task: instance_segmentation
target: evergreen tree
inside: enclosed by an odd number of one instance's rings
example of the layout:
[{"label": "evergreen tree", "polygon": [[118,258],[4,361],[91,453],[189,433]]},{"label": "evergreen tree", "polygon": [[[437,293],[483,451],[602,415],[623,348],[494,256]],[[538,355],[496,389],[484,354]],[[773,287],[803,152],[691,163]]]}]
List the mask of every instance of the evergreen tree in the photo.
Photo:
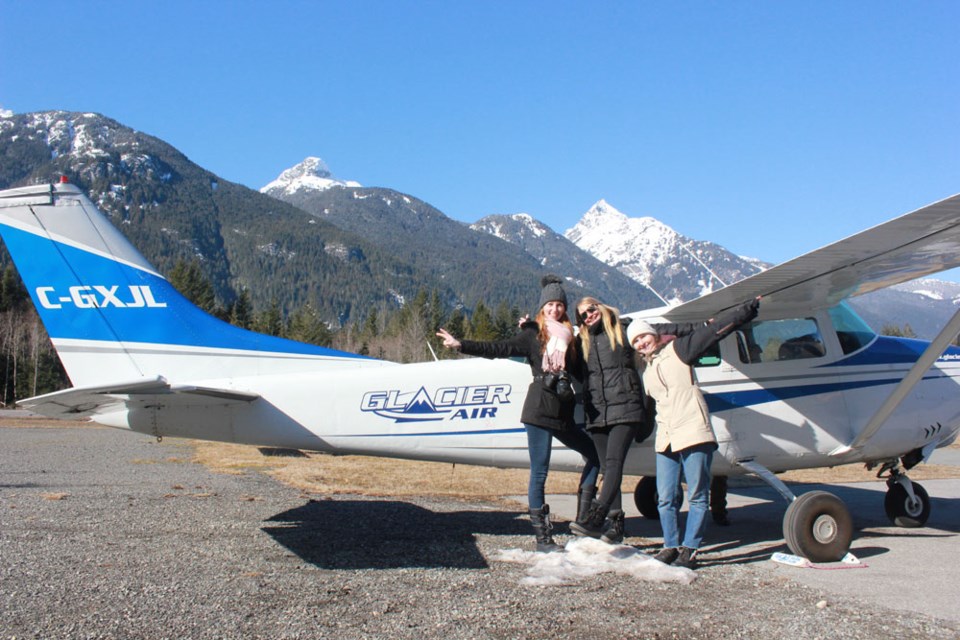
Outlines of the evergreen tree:
[{"label": "evergreen tree", "polygon": [[468,338],[475,340],[496,340],[498,336],[496,326],[494,320],[485,304],[481,301],[478,301],[471,320],[471,324]]},{"label": "evergreen tree", "polygon": [[467,320],[462,309],[457,308],[452,311],[444,324],[444,328],[454,336],[459,338],[467,335]]},{"label": "evergreen tree", "polygon": [[257,332],[275,336],[282,336],[284,328],[282,315],[280,311],[279,304],[276,299],[273,299],[269,308],[265,311],[257,315],[254,321],[254,328]]},{"label": "evergreen tree", "polygon": [[252,305],[249,292],[246,288],[243,288],[234,303],[231,307],[229,320],[231,324],[246,329],[250,329],[253,324],[253,318]]},{"label": "evergreen tree", "polygon": [[378,313],[376,308],[371,308],[371,309],[364,323],[362,333],[363,337],[367,339],[376,337],[380,334],[379,319]]},{"label": "evergreen tree", "polygon": [[2,281],[2,289],[0,289],[0,311],[6,311],[11,309],[18,308],[28,300],[28,294],[17,272],[12,264],[8,264],[4,269]]},{"label": "evergreen tree", "polygon": [[333,334],[326,324],[322,321],[318,313],[311,304],[307,303],[298,309],[290,318],[286,334],[290,339],[322,346],[332,346]]},{"label": "evergreen tree", "polygon": [[181,260],[177,262],[171,271],[169,279],[172,285],[183,295],[194,304],[206,312],[214,314],[218,311],[213,287],[209,280],[205,277],[197,261],[187,263]]},{"label": "evergreen tree", "polygon": [[429,322],[429,329],[433,334],[443,325],[445,313],[438,290],[434,289],[432,293],[428,310]]},{"label": "evergreen tree", "polygon": [[496,310],[494,323],[497,336],[498,339],[506,339],[516,334],[518,326],[519,312],[516,307],[510,307],[506,301],[501,301],[498,305]]}]

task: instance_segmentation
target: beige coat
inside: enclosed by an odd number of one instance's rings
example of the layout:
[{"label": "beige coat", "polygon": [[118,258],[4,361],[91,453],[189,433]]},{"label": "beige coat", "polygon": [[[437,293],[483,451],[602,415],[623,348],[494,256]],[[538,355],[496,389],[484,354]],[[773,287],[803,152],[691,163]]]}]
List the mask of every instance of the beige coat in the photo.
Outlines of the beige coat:
[{"label": "beige coat", "polygon": [[669,448],[673,451],[679,451],[698,444],[717,441],[710,425],[708,409],[704,398],[693,377],[692,368],[681,360],[675,350],[675,342],[670,342],[652,355],[647,362],[643,372],[643,382],[646,393],[656,400],[656,429],[655,450],[662,453]]}]

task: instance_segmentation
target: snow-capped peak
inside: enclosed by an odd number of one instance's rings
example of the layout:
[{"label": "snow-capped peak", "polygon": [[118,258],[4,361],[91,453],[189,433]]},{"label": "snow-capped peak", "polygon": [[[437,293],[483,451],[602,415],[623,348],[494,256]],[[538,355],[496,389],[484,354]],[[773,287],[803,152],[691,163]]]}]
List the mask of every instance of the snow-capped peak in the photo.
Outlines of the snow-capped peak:
[{"label": "snow-capped peak", "polygon": [[475,230],[485,232],[513,243],[523,245],[523,241],[517,238],[541,238],[550,234],[554,233],[551,229],[527,213],[516,213],[514,214],[495,214],[487,216],[469,226]]},{"label": "snow-capped peak", "polygon": [[601,199],[587,211],[576,225],[564,233],[565,237],[579,247],[601,261],[618,269],[625,275],[642,284],[652,291],[666,304],[689,299],[712,291],[726,283],[735,281],[759,271],[760,267],[741,261],[719,246],[686,238],[667,225],[652,217],[629,217]]},{"label": "snow-capped peak", "polygon": [[608,203],[605,199],[601,199],[594,204],[584,215],[581,220],[581,223],[593,224],[600,223],[619,223],[629,217]]},{"label": "snow-capped peak", "polygon": [[616,265],[618,255],[635,255],[637,238],[644,238],[647,245],[661,246],[676,243],[679,236],[673,229],[652,217],[631,218],[602,199],[586,212],[575,226],[565,232],[563,236],[608,264]]},{"label": "snow-capped peak", "polygon": [[536,237],[541,237],[552,231],[550,229],[527,213],[519,213],[508,216],[531,232]]},{"label": "snow-capped peak", "polygon": [[350,187],[362,187],[358,182],[339,180],[333,176],[325,162],[320,157],[309,157],[300,163],[282,172],[278,178],[259,190],[263,193],[275,193],[279,192],[290,194],[303,190],[323,191],[335,186]]}]

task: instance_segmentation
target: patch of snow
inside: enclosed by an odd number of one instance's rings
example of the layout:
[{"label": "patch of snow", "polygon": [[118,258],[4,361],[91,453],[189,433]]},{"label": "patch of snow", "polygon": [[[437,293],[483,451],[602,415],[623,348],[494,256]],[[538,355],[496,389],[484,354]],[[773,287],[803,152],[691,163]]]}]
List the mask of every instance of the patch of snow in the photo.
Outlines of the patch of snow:
[{"label": "patch of snow", "polygon": [[689,585],[697,578],[696,573],[689,569],[664,564],[630,546],[622,545],[612,545],[590,538],[575,538],[567,542],[564,553],[535,553],[518,549],[500,550],[492,557],[496,561],[517,563],[527,565],[527,576],[520,580],[521,585],[545,587],[575,584],[602,574],[624,575],[642,581]]}]

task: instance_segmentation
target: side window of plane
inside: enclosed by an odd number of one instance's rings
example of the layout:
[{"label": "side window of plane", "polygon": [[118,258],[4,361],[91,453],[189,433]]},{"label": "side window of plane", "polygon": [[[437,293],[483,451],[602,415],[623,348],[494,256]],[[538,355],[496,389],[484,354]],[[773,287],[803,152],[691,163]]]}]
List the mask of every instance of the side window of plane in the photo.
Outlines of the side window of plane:
[{"label": "side window of plane", "polygon": [[737,332],[738,348],[741,362],[746,363],[769,362],[823,357],[825,353],[824,343],[816,321],[812,318],[795,318],[780,320],[754,322]]}]

